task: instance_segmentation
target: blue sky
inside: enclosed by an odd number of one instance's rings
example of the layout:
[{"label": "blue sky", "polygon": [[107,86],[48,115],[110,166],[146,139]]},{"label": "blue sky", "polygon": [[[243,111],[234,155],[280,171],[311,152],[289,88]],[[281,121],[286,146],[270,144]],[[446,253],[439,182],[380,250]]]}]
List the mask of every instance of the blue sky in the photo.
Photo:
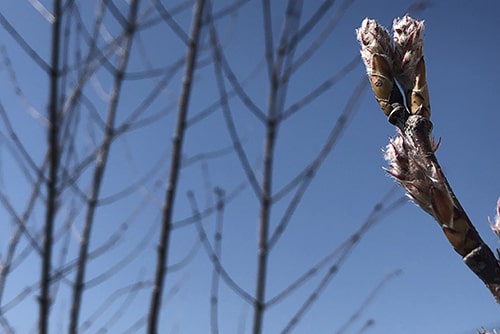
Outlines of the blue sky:
[{"label": "blue sky", "polygon": [[[403,272],[388,282],[347,333],[354,333],[370,318],[376,322],[367,333],[472,333],[482,326],[500,328],[499,307],[486,289],[449,245],[435,220],[409,202],[384,217],[364,235],[322,294],[297,325],[294,333],[335,333],[383,278],[397,269]],[[453,2],[435,1],[416,17],[425,20],[424,46],[435,136],[443,141],[436,155],[452,187],[483,239],[494,249],[499,241],[489,229],[487,217],[493,217],[500,187],[498,143],[500,143],[498,95],[500,87],[500,28],[498,24],[500,2],[492,0],[477,2],[462,0]],[[385,165],[381,151],[395,131],[386,120],[369,89],[357,98],[357,108],[337,144],[319,169],[286,231],[271,254],[267,294],[270,298],[347,239],[361,225],[375,205],[393,188],[393,182],[381,168]],[[101,197],[113,195],[158,164],[158,168],[138,191],[98,210],[91,248],[101,245],[130,219],[123,237],[109,252],[91,262],[88,272],[89,280],[125,256],[130,258],[121,271],[102,284],[91,288],[84,296],[82,319],[87,319],[106,298],[119,288],[152,278],[164,181],[168,170],[168,157],[183,70],[170,75],[171,82],[145,112],[146,116],[168,107],[169,112],[153,124],[126,134],[114,144]],[[281,189],[317,155],[359,80],[367,80],[361,63],[340,82],[288,119],[279,130],[273,188]],[[170,262],[175,264],[194,247],[198,252],[187,266],[167,277],[167,289],[180,288],[165,298],[161,326],[163,333],[208,333],[211,266],[193,225],[173,231]],[[285,110],[359,54],[354,31],[367,16],[390,28],[393,18],[404,15],[412,1],[358,0],[350,4],[333,32],[292,79],[285,104]],[[265,70],[261,2],[253,0],[236,13],[218,22],[219,33],[227,59],[250,97],[264,111],[266,107],[269,87]],[[248,184],[225,208],[222,261],[229,274],[245,290],[253,294],[255,275],[258,201]],[[210,206],[215,199],[209,188],[219,186],[229,193],[246,178],[235,153],[211,159],[184,167],[174,213],[176,222],[193,214],[186,193],[193,190],[201,209]],[[17,132],[36,162],[40,162],[45,152],[45,130],[43,122],[35,120],[15,94],[6,64],[0,67],[0,101],[6,109]],[[186,52],[182,43],[164,24],[141,33],[129,65],[129,72],[171,64]],[[47,78],[2,28],[0,42],[6,48],[22,90],[31,105],[43,115],[47,104]],[[47,62],[50,26],[26,1],[0,4],[0,11]],[[185,158],[226,148],[231,144],[220,109],[188,128],[185,144]],[[243,145],[258,176],[263,149],[263,126],[238,99],[231,99],[230,104]],[[219,301],[220,333],[236,333],[241,325],[249,334],[253,309],[221,281]],[[29,193],[28,183],[8,149],[8,139],[2,139],[0,185],[20,213],[24,207]],[[326,269],[265,314],[264,333],[279,333],[324,274]],[[120,333],[144,316],[149,300],[149,289],[144,288],[128,301],[123,295],[87,331],[93,334],[123,304],[128,306],[121,319],[109,332]],[[219,98],[211,64],[198,68],[188,116],[189,120]],[[158,82],[159,77],[139,82],[131,80],[125,84],[117,122],[125,120]],[[2,306],[35,280],[39,272],[39,258],[32,253],[11,278]],[[36,319],[27,323],[26,314],[36,315],[36,290],[19,305],[5,314],[20,334],[36,329]],[[110,78],[105,70],[99,70],[85,92],[103,118],[107,105],[100,95],[110,91]],[[84,106],[82,120],[77,132],[82,157],[100,137],[98,127],[90,120]],[[52,313],[53,328],[68,325],[69,287],[62,282]],[[72,222],[67,262],[73,259],[84,214],[82,207]],[[339,1],[297,49],[296,56],[300,56],[339,8]],[[274,41],[277,41],[283,23],[284,1],[272,1]],[[0,215],[5,216],[0,239],[0,254],[5,254],[13,225],[3,206]],[[272,209],[272,227],[276,226],[292,196],[288,195]],[[88,28],[94,17],[94,1],[80,7]],[[43,222],[43,210],[40,202],[29,226],[35,232]],[[175,18],[184,31],[189,31],[191,11],[187,9]],[[304,1],[302,23],[310,17],[318,4]],[[211,241],[214,230],[215,216],[202,220]],[[62,205],[59,215],[61,225],[72,204],[68,201]],[[107,25],[111,36],[119,31],[117,23],[110,19]],[[87,186],[91,168],[78,181],[84,190]],[[200,61],[211,56],[205,32],[206,47],[200,54]],[[404,193],[398,188],[387,203],[396,200]],[[114,1],[119,9],[126,13],[125,1]],[[229,2],[216,2],[216,9]],[[65,198],[73,198],[69,189]]]}]

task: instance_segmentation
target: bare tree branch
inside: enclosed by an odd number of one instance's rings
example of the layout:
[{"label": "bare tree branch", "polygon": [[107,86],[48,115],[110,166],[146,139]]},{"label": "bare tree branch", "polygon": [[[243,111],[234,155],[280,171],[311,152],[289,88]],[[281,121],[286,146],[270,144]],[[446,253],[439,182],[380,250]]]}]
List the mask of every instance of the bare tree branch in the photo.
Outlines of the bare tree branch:
[{"label": "bare tree branch", "polygon": [[61,50],[60,38],[61,36],[61,10],[62,4],[60,0],[55,0],[53,4],[53,10],[54,20],[52,28],[51,64],[48,72],[50,82],[48,112],[49,125],[48,134],[49,160],[49,173],[47,183],[47,199],[43,246],[41,278],[40,284],[39,311],[39,334],[48,334],[50,307],[52,303],[50,293],[50,287],[51,283],[50,279],[52,262],[53,233],[58,203],[58,192],[57,187],[58,181],[59,159],[60,155],[59,148],[59,110],[58,106],[59,92],[59,58]]},{"label": "bare tree branch", "polygon": [[139,3],[139,0],[132,0],[130,4],[129,14],[125,31],[125,42],[122,55],[119,61],[118,69],[114,78],[114,85],[108,111],[106,124],[105,135],[99,151],[93,177],[91,194],[89,200],[83,229],[82,233],[78,259],[77,271],[73,288],[73,294],[70,315],[69,333],[76,334],[77,332],[81,305],[84,288],[85,271],[87,264],[88,252],[92,227],[94,219],[95,210],[97,205],[103,177],[111,145],[114,135],[114,127],[117,110],[123,79],[123,75],[127,66],[136,25],[136,21]]},{"label": "bare tree branch", "polygon": [[180,166],[182,154],[182,147],[189,102],[192,86],[193,75],[196,67],[196,62],[203,11],[205,0],[197,0],[193,15],[191,31],[188,46],[188,52],[186,56],[186,65],[183,84],[177,118],[177,123],[172,145],[172,157],[162,215],[162,222],[159,242],[155,276],[154,281],[148,318],[148,325],[147,332],[150,334],[156,334],[158,331],[158,319],[161,305],[162,295],[166,274],[166,268],[168,261],[169,242],[172,225],[172,215],[179,175]]}]

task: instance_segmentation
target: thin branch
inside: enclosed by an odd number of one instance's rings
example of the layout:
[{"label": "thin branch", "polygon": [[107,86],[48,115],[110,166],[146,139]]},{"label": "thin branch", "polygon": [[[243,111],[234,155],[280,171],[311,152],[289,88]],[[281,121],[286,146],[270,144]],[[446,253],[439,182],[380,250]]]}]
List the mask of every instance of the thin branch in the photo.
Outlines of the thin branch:
[{"label": "thin branch", "polygon": [[331,7],[335,2],[335,0],[325,0],[317,9],[311,17],[292,37],[288,46],[288,49],[295,48],[300,41],[315,27],[328,12]]},{"label": "thin branch", "polygon": [[[224,199],[224,191],[217,187],[215,191],[217,196],[217,211],[215,231],[214,238],[214,254],[220,261],[222,253],[222,241],[223,229]],[[218,334],[219,332],[218,306],[219,290],[219,285],[220,275],[218,271],[214,268],[212,275],[211,295],[210,304],[211,326],[212,334]]]},{"label": "thin branch", "polygon": [[[331,265],[317,286],[313,290],[305,301],[300,307],[298,311],[294,314],[281,333],[283,334],[291,332],[303,318],[305,314],[317,299],[323,291],[329,284],[334,276],[339,270],[342,265],[347,259],[356,245],[360,243],[361,238],[366,232],[366,230],[374,225],[378,220],[370,215],[358,232],[353,234],[341,252],[336,262]],[[390,210],[399,206],[404,202],[401,198],[390,205],[386,210]],[[376,213],[381,209],[377,204],[372,212],[372,213]]]},{"label": "thin branch", "polygon": [[290,182],[286,185],[273,196],[272,201],[275,202],[298,185],[298,187],[295,193],[279,223],[272,234],[269,240],[269,247],[272,248],[277,242],[285,230],[305,191],[311,182],[317,170],[336,144],[346,127],[348,121],[358,109],[359,104],[361,100],[360,97],[367,87],[366,79],[362,79],[359,83],[351,95],[341,115],[340,115],[327,140],[315,159],[300,173]]},{"label": "thin branch", "polygon": [[302,109],[308,104],[312,102],[329,89],[331,88],[352,71],[360,64],[359,56],[355,56],[352,60],[343,67],[336,73],[316,87],[311,91],[289,107],[284,111],[280,119],[280,120],[284,120],[296,113],[298,111]]},{"label": "thin branch", "polygon": [[109,319],[104,327],[108,330],[111,328],[111,324],[115,322],[118,318],[123,316],[125,310],[133,305],[133,301],[136,295],[140,290],[150,287],[153,283],[146,281],[139,281],[120,288],[119,288],[112,293],[104,300],[101,303],[94,311],[82,324],[79,329],[78,333],[82,333],[88,330],[106,310],[108,310],[115,301],[125,295],[126,297],[121,306],[119,312],[116,312],[114,316]]},{"label": "thin branch", "polygon": [[[25,233],[32,244],[36,246],[37,251],[42,255],[42,250],[36,241],[26,229],[26,223],[33,212],[36,200],[39,196],[40,190],[43,183],[43,179],[40,173],[38,180],[33,188],[31,195],[29,199],[25,210],[19,220],[13,217],[17,221],[18,226],[15,232],[10,238],[6,256],[5,257],[2,262],[2,269],[0,272],[0,305],[2,304],[7,278],[11,271],[11,267],[14,255],[18,246],[21,235]],[[2,193],[2,199],[4,196]]]},{"label": "thin branch", "polygon": [[[281,77],[282,65],[292,61],[293,53],[285,54],[283,51],[288,43],[290,36],[296,32],[301,11],[302,1],[289,0],[287,8],[284,26],[281,34],[280,43],[276,57],[267,55],[268,59],[270,88],[266,125],[262,185],[261,189],[258,240],[257,268],[253,326],[253,334],[262,334],[263,320],[265,309],[266,287],[269,252],[269,232],[272,204],[273,168],[276,139],[278,129],[280,124],[278,118],[282,111],[283,106],[286,94],[286,84],[282,84]],[[269,3],[264,0],[264,23],[266,34],[266,53],[270,52],[271,33],[270,26],[270,12]],[[269,62],[274,59],[273,64]]]},{"label": "thin branch", "polygon": [[8,54],[7,49],[3,43],[0,47],[0,53],[2,57],[2,61],[8,72],[10,81],[14,90],[15,94],[16,94],[27,111],[34,119],[38,121],[45,126],[48,127],[49,123],[46,117],[41,114],[28,100],[24,94],[20,84],[17,79],[16,73],[12,65],[11,59]]},{"label": "thin branch", "polygon": [[236,283],[225,269],[221,262],[219,258],[216,254],[207,237],[206,231],[203,227],[197,203],[193,193],[188,191],[188,198],[192,207],[193,215],[196,219],[195,223],[199,237],[212,264],[214,268],[227,285],[238,295],[249,304],[255,304],[255,299],[246,291],[238,284]]},{"label": "thin branch", "polygon": [[267,68],[269,79],[270,80],[272,79],[272,75],[274,62],[274,49],[273,51],[274,45],[273,39],[272,22],[272,16],[270,0],[262,0],[262,5],[264,30],[265,48],[265,56],[267,64]]},{"label": "thin branch", "polygon": [[[187,120],[187,127],[190,127],[204,119],[216,111],[220,108],[221,100],[219,96],[219,99]],[[255,77],[262,68],[264,62],[260,62],[251,72],[246,78],[238,82],[238,83],[242,90],[246,83],[247,83],[254,79]],[[227,92],[227,99],[229,100],[238,95],[238,94],[234,88]]]},{"label": "thin branch", "polygon": [[358,334],[362,334],[366,332],[370,327],[374,326],[375,322],[373,319],[369,319],[367,320],[366,320],[362,327],[355,333]]},{"label": "thin branch", "polygon": [[405,197],[401,197],[398,199],[387,205],[388,200],[395,188],[393,186],[382,198],[379,202],[375,204],[372,210],[359,228],[353,233],[342,243],[314,265],[306,272],[295,280],[285,288],[267,301],[266,304],[269,307],[285,299],[284,298],[297,289],[314,276],[334,259],[342,256],[342,254],[356,245],[362,236],[382,218],[384,217],[394,210],[406,203]]},{"label": "thin branch", "polygon": [[[0,11],[0,24],[10,35],[36,64],[49,75],[53,69],[50,65],[46,62],[42,58],[24,39],[10,23]],[[54,25],[58,20],[57,15],[56,17],[54,13],[55,19],[52,26],[54,30]]]},{"label": "thin branch", "polygon": [[246,93],[242,87],[242,85],[236,77],[229,64],[224,54],[223,48],[221,47],[214,24],[210,30],[213,31],[211,35],[213,48],[216,48],[216,59],[220,64],[233,88],[234,91],[238,96],[243,103],[253,115],[262,122],[265,122],[266,116],[262,110],[258,107]]},{"label": "thin branch", "polygon": [[[242,181],[231,190],[225,197],[225,201],[226,205],[233,200],[246,188],[248,184],[246,181]],[[197,217],[192,215],[188,216],[188,217],[181,219],[177,221],[172,224],[172,230],[185,227],[196,223]],[[204,209],[200,214],[200,218],[205,218],[213,214],[216,210],[216,205],[209,207]]]},{"label": "thin branch", "polygon": [[395,270],[385,275],[383,279],[378,283],[376,287],[374,287],[370,293],[366,298],[360,305],[360,306],[350,317],[340,328],[335,334],[340,334],[345,333],[348,328],[355,322],[374,299],[377,295],[388,282],[395,277],[401,274],[402,270]]},{"label": "thin branch", "polygon": [[220,47],[216,46],[219,43],[214,25],[210,23],[210,37],[213,47],[214,68],[220,99],[220,103],[228,131],[235,150],[238,156],[239,160],[251,186],[257,198],[261,198],[261,189],[253,168],[252,168],[246,153],[241,143],[228,103],[228,98],[227,91],[224,84],[224,80],[222,75]]},{"label": "thin branch", "polygon": [[328,24],[322,32],[315,39],[311,44],[297,59],[297,60],[286,69],[284,76],[288,77],[310,59],[310,58],[320,47],[336,27],[339,21],[343,16],[345,12],[349,7],[352,4],[353,0],[345,0],[337,10],[330,20]]},{"label": "thin branch", "polygon": [[86,270],[90,238],[94,217],[99,195],[112,141],[114,137],[114,126],[123,80],[123,75],[127,66],[132,45],[133,37],[135,31],[139,0],[133,0],[130,4],[129,14],[126,28],[125,29],[125,43],[118,67],[117,71],[114,77],[114,85],[108,111],[106,124],[105,135],[98,154],[92,181],[92,189],[88,204],[79,250],[77,270],[74,284],[70,315],[69,334],[76,334],[78,329],[78,324],[84,288],[85,270]]},{"label": "thin branch", "polygon": [[188,45],[188,52],[186,56],[186,65],[178,111],[176,127],[172,145],[172,157],[165,197],[165,201],[162,212],[162,219],[160,237],[157,252],[157,257],[156,270],[151,298],[151,302],[149,310],[147,332],[150,334],[156,334],[158,330],[159,317],[168,261],[169,242],[172,226],[173,207],[178,183],[182,153],[182,147],[189,102],[191,96],[193,75],[195,71],[203,13],[204,0],[197,0],[193,14],[191,33]]},{"label": "thin branch", "polygon": [[[30,174],[28,169],[23,162],[23,159],[32,171],[34,171],[36,175],[43,175],[43,172],[39,168],[31,156],[28,151],[19,138],[15,130],[12,125],[5,109],[0,102],[0,117],[7,128],[7,132],[14,145],[17,150],[11,150],[13,154],[19,162],[19,164],[25,175],[27,179],[32,183],[34,183],[33,177]],[[3,133],[0,135],[3,137]]]},{"label": "thin branch", "polygon": [[48,71],[49,75],[49,96],[48,113],[49,125],[48,134],[49,156],[49,174],[47,182],[47,197],[43,247],[42,263],[40,284],[39,311],[39,334],[48,334],[49,326],[50,307],[52,303],[50,294],[53,239],[53,233],[58,203],[58,192],[57,188],[60,152],[59,151],[59,112],[58,108],[59,90],[59,58],[62,47],[60,42],[61,32],[61,0],[55,0],[53,4],[53,10],[54,20],[52,28],[51,65]]},{"label": "thin branch", "polygon": [[160,15],[160,16],[172,30],[181,40],[186,46],[188,45],[189,41],[189,37],[185,31],[183,29],[174,19],[172,15],[169,10],[168,11],[162,3],[162,2],[158,0],[153,0],[156,9]]}]

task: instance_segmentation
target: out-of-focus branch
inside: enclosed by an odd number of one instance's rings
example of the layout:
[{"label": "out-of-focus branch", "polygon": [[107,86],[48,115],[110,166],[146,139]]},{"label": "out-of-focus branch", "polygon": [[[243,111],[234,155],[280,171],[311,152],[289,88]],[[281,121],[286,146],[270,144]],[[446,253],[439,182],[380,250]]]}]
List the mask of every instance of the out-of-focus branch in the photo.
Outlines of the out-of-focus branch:
[{"label": "out-of-focus branch", "polygon": [[401,274],[402,270],[396,270],[391,272],[384,276],[382,280],[372,290],[369,294],[361,304],[360,306],[349,318],[340,328],[335,334],[340,334],[345,333],[348,328],[359,318],[362,313],[370,303],[382,289],[384,285],[385,285],[393,278]]},{"label": "out-of-focus branch", "polygon": [[[406,16],[393,22],[394,44],[392,44],[388,31],[373,20],[365,19],[357,32],[361,47],[361,54],[366,67],[372,88],[379,104],[391,123],[399,128],[398,135],[390,141],[384,155],[390,166],[388,171],[405,190],[408,197],[424,210],[436,219],[454,250],[461,256],[468,267],[484,282],[498,302],[500,302],[500,266],[493,253],[481,238],[452,190],[434,154],[439,146],[433,139],[428,86],[427,88],[422,36],[423,22]],[[406,107],[403,101],[403,97],[396,84],[396,79],[402,88],[406,101]]]},{"label": "out-of-focus branch", "polygon": [[209,258],[212,263],[214,268],[227,285],[237,294],[244,300],[250,304],[253,304],[255,301],[253,297],[238,284],[236,283],[225,269],[220,260],[218,256],[211,245],[209,241],[205,230],[203,227],[196,199],[193,192],[188,192],[188,198],[190,202],[193,214],[196,218],[196,226],[200,241],[201,241]]},{"label": "out-of-focus branch", "polygon": [[91,232],[93,225],[95,213],[102,184],[102,182],[110,151],[112,142],[114,138],[115,122],[123,81],[123,76],[127,67],[136,25],[136,21],[139,3],[139,0],[133,0],[130,4],[129,14],[127,20],[127,24],[124,28],[126,37],[124,42],[123,51],[120,58],[117,70],[114,77],[113,89],[109,103],[104,137],[97,156],[96,164],[92,178],[91,193],[88,202],[79,250],[77,270],[73,287],[73,293],[70,314],[69,333],[73,334],[77,333],[81,306],[84,289],[85,273],[87,265]]},{"label": "out-of-focus branch", "polygon": [[228,103],[228,94],[226,90],[222,73],[222,56],[216,29],[212,23],[210,25],[210,40],[213,46],[214,69],[220,97],[220,103],[228,131],[234,148],[237,154],[242,167],[257,198],[261,199],[261,188],[257,179],[255,172],[251,166],[238,134]]},{"label": "out-of-focus branch", "polygon": [[157,257],[156,270],[152,292],[149,312],[147,333],[152,334],[158,333],[158,319],[160,314],[163,289],[165,280],[169,246],[169,241],[172,228],[172,223],[173,209],[179,176],[182,154],[182,146],[183,142],[188,109],[191,93],[193,77],[196,66],[196,62],[199,44],[199,37],[202,25],[203,9],[205,4],[205,0],[198,0],[195,5],[191,30],[188,46],[188,52],[186,56],[186,65],[182,89],[177,117],[177,123],[172,145],[172,156],[162,215],[162,222],[159,242],[157,250]]},{"label": "out-of-focus branch", "polygon": [[62,4],[60,0],[55,0],[53,7],[54,20],[52,26],[51,64],[48,71],[49,77],[49,93],[48,116],[49,123],[48,136],[49,161],[47,183],[47,202],[46,206],[43,245],[41,276],[40,282],[39,313],[39,334],[48,334],[49,324],[50,307],[52,303],[50,294],[53,239],[53,234],[58,204],[58,191],[57,187],[58,183],[59,158],[60,154],[59,149],[59,110],[58,106],[59,92],[59,58],[61,50],[61,45],[60,41],[61,35]]},{"label": "out-of-focus branch", "polygon": [[[216,188],[215,190],[217,197],[217,210],[215,231],[214,238],[214,252],[217,257],[221,260],[222,250],[223,220],[225,203],[224,202],[224,191],[220,188]],[[214,268],[212,272],[211,295],[210,302],[211,308],[210,312],[211,316],[211,326],[212,334],[216,334],[219,333],[219,308],[218,304],[219,294],[219,289],[220,275],[218,271]]]},{"label": "out-of-focus branch", "polygon": [[343,242],[311,267],[310,269],[300,276],[274,296],[267,301],[266,306],[270,307],[280,302],[314,276],[320,273],[320,271],[336,259],[338,260],[333,265],[338,268],[341,261],[343,259],[347,256],[350,250],[355,247],[366,233],[392,211],[400,207],[404,202],[404,197],[401,197],[389,203],[389,201],[394,189],[391,189],[383,196],[379,202],[375,204],[372,210],[360,227]]},{"label": "out-of-focus branch", "polygon": [[[266,288],[269,253],[269,236],[271,220],[273,183],[275,156],[275,146],[280,123],[278,118],[282,113],[287,87],[286,83],[282,83],[283,75],[283,66],[292,62],[295,47],[288,48],[291,36],[296,33],[299,24],[303,2],[290,0],[287,5],[285,21],[279,42],[278,50],[274,56],[272,50],[272,31],[270,25],[271,10],[268,1],[263,1],[264,17],[264,25],[266,45],[266,59],[268,63],[269,79],[270,84],[266,120],[263,169],[263,174],[261,184],[260,209],[259,217],[258,238],[257,265],[254,311],[252,334],[262,334],[263,321],[266,304]],[[287,54],[283,50],[288,50]]]}]

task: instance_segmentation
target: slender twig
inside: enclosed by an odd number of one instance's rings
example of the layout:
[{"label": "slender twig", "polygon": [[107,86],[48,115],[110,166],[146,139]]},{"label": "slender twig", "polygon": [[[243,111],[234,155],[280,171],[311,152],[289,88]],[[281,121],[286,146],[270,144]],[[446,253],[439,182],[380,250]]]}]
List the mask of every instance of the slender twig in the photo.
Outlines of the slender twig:
[{"label": "slender twig", "polygon": [[274,59],[274,52],[273,48],[274,48],[272,20],[272,16],[270,0],[262,0],[263,24],[264,29],[265,47],[265,55],[267,66],[267,70],[270,81],[272,77]]},{"label": "slender twig", "polygon": [[261,122],[265,122],[266,117],[264,113],[253,101],[248,95],[243,88],[242,85],[232,70],[224,54],[224,51],[220,44],[215,36],[213,37],[218,41],[211,44],[216,48],[217,56],[217,61],[219,61],[225,73],[227,78],[231,84],[234,91],[250,112],[256,116]]},{"label": "slender twig", "polygon": [[131,307],[133,299],[135,299],[137,292],[143,289],[150,287],[152,283],[147,281],[141,281],[139,280],[136,282],[128,285],[117,289],[110,294],[109,297],[102,301],[100,305],[95,309],[93,313],[89,315],[79,328],[79,333],[82,333],[88,330],[97,320],[97,319],[103,315],[103,313],[109,309],[113,303],[124,295],[127,296],[126,297],[120,308],[120,312],[116,312],[115,315],[108,320],[106,326],[102,326],[107,329],[106,330],[110,329],[112,323],[116,322],[117,318],[123,316],[125,309]]},{"label": "slender twig", "polygon": [[262,184],[261,189],[262,193],[260,199],[260,212],[258,240],[257,268],[253,325],[252,334],[262,334],[264,311],[265,313],[265,298],[269,252],[269,246],[268,241],[272,202],[272,183],[274,154],[277,132],[280,124],[278,118],[281,114],[286,94],[286,85],[282,85],[281,76],[282,67],[284,63],[292,62],[293,52],[288,53],[284,52],[287,48],[290,38],[296,31],[302,5],[302,1],[294,1],[292,0],[288,2],[284,26],[281,36],[278,51],[275,57],[269,53],[272,46],[271,27],[269,26],[271,13],[268,2],[264,2],[264,6],[266,50],[270,79],[270,89],[268,101],[268,106],[266,122],[266,128]]},{"label": "slender twig", "polygon": [[238,156],[240,163],[257,198],[261,198],[261,191],[259,183],[239,137],[228,103],[228,94],[226,90],[222,73],[220,48],[216,30],[213,24],[210,24],[210,39],[213,46],[214,69],[220,97],[220,103],[228,131],[235,150]]},{"label": "slender twig", "polygon": [[291,73],[296,71],[311,58],[314,53],[318,51],[326,39],[332,32],[336,27],[338,23],[343,16],[345,12],[349,7],[352,4],[353,0],[345,0],[336,11],[322,32],[318,34],[318,35],[309,46],[309,47],[298,56],[296,61],[288,67],[285,71],[285,77],[291,76]]},{"label": "slender twig", "polygon": [[341,257],[341,254],[356,246],[361,237],[379,221],[391,212],[405,203],[405,198],[401,197],[387,205],[387,203],[389,198],[395,189],[393,188],[387,192],[377,204],[375,204],[372,210],[358,229],[353,233],[342,243],[325,256],[302,275],[300,276],[274,296],[267,301],[267,306],[270,307],[283,300],[291,293],[296,290],[314,276],[318,274],[321,269],[325,267],[335,259]]},{"label": "slender twig", "polygon": [[[16,221],[18,225],[16,230],[10,239],[8,249],[4,259],[2,259],[2,269],[0,272],[0,305],[3,304],[2,301],[8,275],[11,271],[11,265],[22,233],[26,233],[31,242],[35,241],[26,229],[26,223],[33,212],[36,200],[38,198],[43,182],[42,174],[41,173],[34,187],[26,207],[20,219],[17,219],[17,215],[11,217]],[[37,242],[34,245],[41,255],[41,249]]]},{"label": "slender twig", "polygon": [[[226,205],[237,197],[248,185],[247,181],[242,181],[237,185],[229,192],[225,195],[225,201]],[[192,215],[190,216],[179,220],[173,223],[172,230],[185,227],[196,223],[197,217]],[[203,218],[207,217],[212,214],[216,211],[216,206],[211,206],[207,208],[200,212],[200,217]]]},{"label": "slender twig", "polygon": [[[342,265],[347,259],[356,245],[360,243],[361,238],[366,232],[368,228],[372,227],[375,223],[379,221],[377,218],[381,218],[377,214],[381,209],[380,203],[375,205],[374,209],[360,229],[349,238],[346,245],[342,250],[337,259],[328,269],[328,270],[320,281],[297,311],[291,318],[281,333],[283,334],[291,332],[303,318],[306,312],[307,312],[323,291],[328,286],[335,274],[337,274]],[[386,208],[386,212],[399,206],[404,202],[400,200],[397,200]]]},{"label": "slender twig", "polygon": [[[0,24],[11,36],[28,55],[40,68],[50,75],[53,70],[52,65],[54,64],[49,65],[30,45],[17,31],[10,23],[5,16],[0,13]],[[57,24],[59,30],[60,24],[60,17],[56,17],[55,5],[60,1],[54,1],[54,20],[52,24],[53,26],[53,32]]]},{"label": "slender twig", "polygon": [[198,207],[196,199],[193,192],[189,191],[187,195],[190,202],[194,217],[196,217],[195,224],[198,233],[199,239],[202,243],[209,258],[212,263],[213,267],[228,286],[238,295],[244,300],[250,304],[254,304],[255,302],[254,298],[237,283],[234,280],[227,271],[226,271],[219,258],[216,254],[208,239],[207,234],[203,226],[201,216]]},{"label": "slender twig", "polygon": [[188,47],[188,52],[186,56],[186,65],[177,118],[177,122],[172,145],[172,157],[165,197],[165,201],[162,212],[162,219],[160,237],[157,251],[158,253],[157,257],[156,270],[148,317],[148,324],[147,333],[154,334],[158,333],[158,320],[160,312],[162,296],[166,275],[166,269],[168,261],[169,242],[172,226],[173,209],[179,176],[180,167],[182,155],[182,147],[189,102],[191,94],[193,76],[196,66],[196,61],[199,44],[199,37],[202,23],[203,9],[205,2],[204,0],[197,0],[193,14],[192,24]]},{"label": "slender twig", "polygon": [[81,306],[84,289],[85,272],[87,264],[89,244],[96,209],[103,178],[114,134],[114,127],[121,90],[123,82],[123,75],[127,66],[136,25],[136,20],[139,4],[139,0],[133,0],[130,4],[129,14],[126,29],[126,37],[122,55],[120,59],[117,71],[114,77],[114,85],[108,111],[104,138],[99,151],[92,181],[92,188],[89,200],[83,229],[81,237],[78,259],[77,271],[73,288],[73,292],[70,315],[69,333],[73,334],[77,334]]},{"label": "slender twig", "polygon": [[[221,260],[222,250],[223,220],[224,206],[224,191],[217,187],[215,191],[217,196],[217,211],[215,231],[214,238],[214,252],[217,257]],[[218,305],[219,291],[219,285],[220,275],[218,271],[214,268],[212,272],[211,298],[210,300],[211,310],[210,308],[211,318],[211,326],[212,334],[215,334],[219,333]]]},{"label": "slender twig", "polygon": [[325,143],[314,160],[301,172],[291,181],[281,189],[273,196],[272,201],[275,202],[292,190],[296,189],[295,193],[280,221],[272,233],[269,239],[269,247],[272,248],[277,242],[285,230],[292,216],[307,188],[311,182],[316,172],[335,145],[346,128],[347,123],[358,109],[359,104],[361,100],[360,97],[367,88],[366,80],[362,79],[354,90],[346,104],[344,109],[338,118]]},{"label": "slender twig", "polygon": [[174,19],[172,15],[169,10],[167,10],[163,4],[162,5],[161,1],[155,0],[154,3],[156,9],[163,21],[167,22],[166,23],[179,38],[183,43],[187,46],[189,42],[189,37],[185,31],[183,29]]},{"label": "slender twig", "polygon": [[360,306],[349,318],[339,329],[335,334],[340,334],[345,333],[348,328],[358,319],[363,312],[374,299],[378,293],[382,290],[383,286],[387,284],[391,279],[401,274],[402,270],[396,270],[386,274],[383,278],[372,290],[362,303],[361,302]]},{"label": "slender twig", "polygon": [[375,320],[371,319],[367,319],[369,320],[366,320],[362,327],[355,333],[358,334],[362,334],[366,332],[369,328],[375,325]]},{"label": "slender twig", "polygon": [[356,56],[336,73],[316,87],[304,96],[299,100],[287,108],[283,113],[281,117],[281,121],[291,116],[311,102],[317,99],[320,95],[324,93],[331,88],[352,71],[360,64],[360,60],[358,56]]}]

